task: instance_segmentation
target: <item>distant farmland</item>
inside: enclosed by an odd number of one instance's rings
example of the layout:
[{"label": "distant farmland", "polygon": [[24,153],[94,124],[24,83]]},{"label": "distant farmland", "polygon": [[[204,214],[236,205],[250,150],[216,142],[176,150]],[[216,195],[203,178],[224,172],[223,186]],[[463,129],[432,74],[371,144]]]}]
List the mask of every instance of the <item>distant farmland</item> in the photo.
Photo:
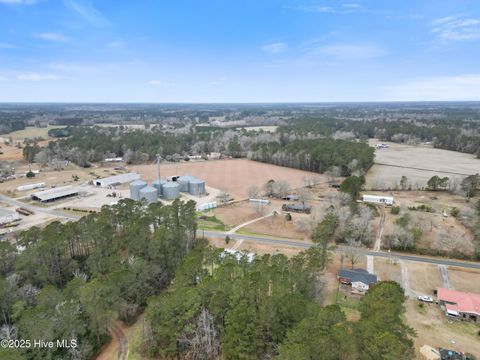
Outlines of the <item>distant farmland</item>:
[{"label": "distant farmland", "polygon": [[[399,183],[401,176],[407,176],[409,184],[415,187],[424,187],[426,183],[433,175],[444,176],[451,178],[459,178],[480,172],[480,159],[475,158],[475,155],[433,148],[424,146],[414,146],[392,143],[387,143],[391,146],[387,149],[381,149],[376,151],[375,162],[374,166],[368,171],[367,178],[367,188],[387,187],[391,187]],[[372,141],[371,144],[373,145],[379,141]]]}]

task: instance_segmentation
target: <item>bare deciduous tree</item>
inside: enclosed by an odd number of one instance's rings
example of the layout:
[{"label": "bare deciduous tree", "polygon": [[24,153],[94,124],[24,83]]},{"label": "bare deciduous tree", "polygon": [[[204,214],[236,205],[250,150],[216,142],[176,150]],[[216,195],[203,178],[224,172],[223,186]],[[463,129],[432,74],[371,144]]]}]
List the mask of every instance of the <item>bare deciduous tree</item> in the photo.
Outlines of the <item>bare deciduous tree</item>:
[{"label": "bare deciduous tree", "polygon": [[193,360],[214,360],[220,355],[220,342],[219,335],[214,323],[214,319],[207,309],[203,309],[198,316],[196,320],[196,328],[191,334],[183,333],[180,340],[183,345],[188,349],[187,354],[187,358]]},{"label": "bare deciduous tree", "polygon": [[361,248],[359,243],[352,240],[348,240],[347,245],[344,249],[344,255],[346,260],[351,264],[351,268],[354,269],[355,264],[359,261],[362,254],[361,253]]}]

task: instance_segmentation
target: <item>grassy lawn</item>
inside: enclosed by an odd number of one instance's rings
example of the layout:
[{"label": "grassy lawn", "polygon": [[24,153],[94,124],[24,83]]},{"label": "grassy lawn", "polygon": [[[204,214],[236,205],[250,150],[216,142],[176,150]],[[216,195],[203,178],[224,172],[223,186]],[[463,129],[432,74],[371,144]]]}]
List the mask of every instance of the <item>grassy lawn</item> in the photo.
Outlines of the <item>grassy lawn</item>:
[{"label": "grassy lawn", "polygon": [[222,231],[227,231],[228,227],[220,220],[213,215],[209,216],[208,216],[204,214],[201,213],[197,214],[197,219],[198,229]]},{"label": "grassy lawn", "polygon": [[22,140],[26,138],[43,137],[41,138],[47,139],[48,137],[48,131],[51,129],[58,128],[62,128],[66,126],[58,126],[52,125],[54,126],[49,126],[45,128],[27,127],[24,130],[20,130],[12,132],[6,135],[6,136],[10,136],[15,140]]},{"label": "grassy lawn", "polygon": [[303,240],[303,238],[297,237],[291,238],[293,237],[285,237],[278,235],[267,234],[258,232],[254,232],[246,230],[244,230],[242,228],[235,232],[238,234],[248,235],[253,236],[259,236],[273,238],[280,238],[298,240]]}]

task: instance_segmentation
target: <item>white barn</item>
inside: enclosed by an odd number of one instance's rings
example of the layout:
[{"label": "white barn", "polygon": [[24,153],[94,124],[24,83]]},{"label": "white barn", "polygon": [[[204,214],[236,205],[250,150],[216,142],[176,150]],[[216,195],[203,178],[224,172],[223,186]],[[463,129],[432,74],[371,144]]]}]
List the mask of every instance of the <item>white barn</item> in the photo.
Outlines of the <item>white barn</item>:
[{"label": "white barn", "polygon": [[64,187],[59,187],[46,190],[39,191],[31,194],[31,198],[42,202],[48,202],[53,201],[72,196],[79,195],[79,190],[71,186],[62,186]]},{"label": "white barn", "polygon": [[126,174],[122,174],[95,180],[94,183],[97,186],[108,188],[108,187],[131,182],[140,179],[140,175],[137,173],[124,173]]},{"label": "white barn", "polygon": [[362,200],[363,202],[379,204],[392,205],[393,205],[394,199],[395,198],[387,196],[371,195],[362,195]]}]

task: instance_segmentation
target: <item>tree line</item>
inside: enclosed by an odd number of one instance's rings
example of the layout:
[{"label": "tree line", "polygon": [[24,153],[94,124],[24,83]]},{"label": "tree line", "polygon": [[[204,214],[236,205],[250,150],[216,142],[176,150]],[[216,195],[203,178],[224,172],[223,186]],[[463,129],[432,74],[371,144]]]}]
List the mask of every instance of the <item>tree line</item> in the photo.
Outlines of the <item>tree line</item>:
[{"label": "tree line", "polygon": [[20,234],[15,245],[0,241],[0,339],[41,339],[47,341],[75,339],[79,342],[77,348],[0,349],[0,358],[25,359],[90,359],[108,339],[108,329],[114,318],[129,323],[134,321],[147,305],[147,299],[168,286],[175,273],[177,265],[194,247],[197,241],[195,235],[196,228],[194,203],[175,201],[170,207],[156,203],[146,207],[141,203],[126,199],[111,207],[104,206],[99,213],[91,214],[76,222],[61,223],[53,222],[42,229],[34,227]]},{"label": "tree line", "polygon": [[281,254],[250,258],[245,254],[226,254],[220,250],[207,247],[198,247],[181,262],[174,280],[168,290],[150,299],[146,312],[146,324],[135,350],[145,355],[170,359],[264,359],[411,359],[413,355],[412,330],[405,325],[402,319],[404,295],[400,286],[393,282],[383,282],[370,290],[360,304],[361,319],[357,323],[349,322],[340,307],[336,305],[324,307],[319,305],[322,292],[319,286],[319,267],[321,252],[318,248],[313,248],[290,259]]},{"label": "tree line", "polygon": [[379,140],[403,143],[432,142],[434,147],[444,149],[474,154],[480,157],[480,145],[479,120],[448,118],[433,119],[421,118],[416,121],[410,120],[392,120],[386,117],[361,120],[353,120],[330,117],[306,117],[290,120],[287,125],[278,127],[278,131],[286,135],[293,133],[298,134],[314,134],[337,138],[378,138]]},{"label": "tree line", "polygon": [[317,139],[311,139],[295,140],[287,143],[275,142],[255,144],[252,148],[251,159],[258,161],[271,163],[277,165],[295,168],[310,171],[322,173],[333,167],[338,167],[340,170],[340,176],[349,176],[356,171],[366,172],[373,164],[374,158],[374,149],[367,144],[362,142],[356,142],[344,140],[336,140],[329,138],[321,138]]}]

